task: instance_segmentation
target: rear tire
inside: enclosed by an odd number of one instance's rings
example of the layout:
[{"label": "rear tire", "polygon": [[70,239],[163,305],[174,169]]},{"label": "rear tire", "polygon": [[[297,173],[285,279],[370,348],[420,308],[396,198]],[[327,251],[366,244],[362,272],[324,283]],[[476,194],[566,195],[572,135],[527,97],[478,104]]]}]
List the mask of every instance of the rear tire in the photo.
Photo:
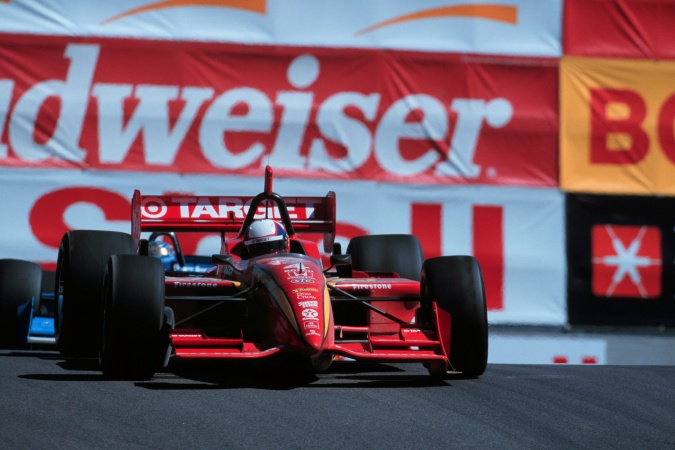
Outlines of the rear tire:
[{"label": "rear tire", "polygon": [[98,348],[98,340],[100,332],[100,314],[104,272],[108,258],[114,254],[135,254],[135,242],[129,234],[117,232],[85,230],[71,230],[63,236],[59,249],[55,279],[55,329],[58,348],[62,355],[68,357],[96,357]]},{"label": "rear tire", "polygon": [[106,377],[117,379],[150,379],[159,367],[163,364],[166,352],[166,338],[164,330],[165,279],[163,266],[159,259],[147,256],[127,255],[114,255],[109,258],[105,275],[102,311],[102,325],[99,349],[99,367]]},{"label": "rear tire", "polygon": [[[30,315],[31,301],[39,303],[41,292],[42,269],[37,263],[15,259],[1,259],[0,264],[0,348],[17,349],[26,347],[26,340],[30,323]],[[19,307],[25,304],[26,305],[19,316]]]},{"label": "rear tire", "polygon": [[487,365],[488,353],[488,336],[487,313],[482,273],[478,262],[473,256],[445,256],[430,259],[424,262],[422,270],[421,295],[425,302],[435,301],[437,305],[451,315],[451,331],[450,342],[444,342],[445,348],[449,350],[449,357],[452,368],[461,372],[468,377],[477,377],[484,373]]},{"label": "rear tire", "polygon": [[354,270],[369,272],[396,272],[403,278],[419,281],[422,265],[424,258],[422,247],[416,236],[403,234],[387,234],[383,235],[369,235],[352,238],[346,252],[352,256],[352,266]]}]

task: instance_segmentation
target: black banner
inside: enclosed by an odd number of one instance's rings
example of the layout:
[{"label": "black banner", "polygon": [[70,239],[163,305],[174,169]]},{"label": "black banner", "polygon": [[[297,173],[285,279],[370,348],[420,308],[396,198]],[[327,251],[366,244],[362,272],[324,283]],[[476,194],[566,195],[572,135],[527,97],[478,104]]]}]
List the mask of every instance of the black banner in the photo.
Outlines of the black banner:
[{"label": "black banner", "polygon": [[675,264],[675,198],[664,197],[616,196],[581,194],[566,194],[566,223],[568,274],[568,321],[573,325],[632,326],[675,326]]}]

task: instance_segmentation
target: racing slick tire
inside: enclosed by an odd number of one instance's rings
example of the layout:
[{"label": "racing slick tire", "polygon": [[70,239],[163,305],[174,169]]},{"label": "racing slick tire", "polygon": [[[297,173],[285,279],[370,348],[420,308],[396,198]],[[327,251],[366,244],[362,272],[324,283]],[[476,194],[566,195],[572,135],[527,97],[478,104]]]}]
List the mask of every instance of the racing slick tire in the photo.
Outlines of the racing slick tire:
[{"label": "racing slick tire", "polygon": [[107,378],[143,380],[151,378],[164,361],[167,339],[164,326],[165,281],[163,265],[159,259],[147,256],[131,255],[112,255],[109,260],[106,268],[101,312],[102,320],[101,336],[99,340],[99,367]]},{"label": "racing slick tire", "polygon": [[[461,371],[464,377],[477,377],[483,374],[487,366],[488,352],[488,336],[487,313],[483,279],[478,261],[473,256],[443,256],[430,259],[424,262],[422,270],[421,293],[423,300],[436,302],[439,307],[451,314],[451,327],[450,342],[443,343],[449,354],[450,364],[454,370]],[[434,374],[434,368],[430,368],[430,372]]]},{"label": "racing slick tire", "polygon": [[368,235],[352,238],[346,252],[352,256],[352,269],[367,272],[396,272],[403,278],[419,281],[424,257],[422,247],[416,236],[404,234],[385,234],[381,235]]},{"label": "racing slick tire", "polygon": [[59,248],[55,278],[55,295],[57,300],[55,306],[55,327],[57,346],[61,354],[66,357],[96,357],[98,349],[98,341],[100,329],[100,310],[104,271],[109,257],[114,254],[135,254],[136,248],[133,238],[128,233],[92,230],[70,230],[63,236]]},{"label": "racing slick tire", "polygon": [[[40,299],[41,291],[42,269],[38,264],[28,261],[13,259],[1,259],[0,264],[0,348],[16,349],[25,348],[30,319],[31,301],[36,302]],[[19,307],[24,304],[28,305],[19,315]]]}]

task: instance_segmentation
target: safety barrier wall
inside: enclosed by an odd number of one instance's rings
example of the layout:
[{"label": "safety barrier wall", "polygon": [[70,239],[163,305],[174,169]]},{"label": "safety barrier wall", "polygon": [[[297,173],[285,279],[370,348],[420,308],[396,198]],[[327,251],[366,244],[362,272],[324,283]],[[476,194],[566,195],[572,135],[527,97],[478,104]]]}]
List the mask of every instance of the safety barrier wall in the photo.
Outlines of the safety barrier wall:
[{"label": "safety barrier wall", "polygon": [[[338,201],[338,242],[363,233],[414,233],[420,237],[427,257],[443,254],[475,254],[484,269],[490,323],[544,324],[593,323],[605,307],[612,316],[613,301],[590,307],[597,300],[576,289],[590,264],[589,256],[572,257],[571,235],[586,241],[594,225],[577,228],[570,215],[576,196],[586,193],[668,195],[672,186],[668,173],[673,135],[662,130],[671,116],[670,96],[661,89],[672,68],[655,59],[672,57],[671,30],[649,21],[656,10],[669,14],[666,2],[600,1],[427,1],[422,4],[402,1],[342,2],[294,0],[283,2],[222,0],[205,6],[149,0],[126,0],[108,3],[21,1],[0,2],[0,192],[12,192],[0,206],[6,224],[0,242],[0,256],[31,259],[53,267],[59,238],[68,228],[129,229],[129,200],[134,188],[148,193],[187,192],[206,195],[253,194],[261,190],[262,168],[269,163],[276,169],[275,190],[283,195],[321,195],[336,190]],[[184,249],[207,254],[213,251],[213,236],[185,237]],[[596,29],[587,18],[604,12]],[[599,207],[586,222],[602,222]],[[610,222],[633,226],[628,219]],[[633,272],[641,275],[644,268],[638,264]],[[649,149],[634,147],[647,140]],[[597,157],[616,161],[595,163]]]}]

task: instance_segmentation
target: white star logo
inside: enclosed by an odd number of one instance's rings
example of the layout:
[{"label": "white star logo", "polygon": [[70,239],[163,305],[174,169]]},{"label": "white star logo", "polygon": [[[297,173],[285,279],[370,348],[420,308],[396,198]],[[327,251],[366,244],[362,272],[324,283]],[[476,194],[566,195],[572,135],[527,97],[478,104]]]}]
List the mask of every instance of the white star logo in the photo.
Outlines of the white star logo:
[{"label": "white star logo", "polygon": [[637,255],[642,243],[642,239],[647,230],[645,226],[641,227],[636,237],[625,247],[610,225],[606,225],[605,228],[611,239],[615,254],[607,256],[593,258],[593,262],[610,266],[617,267],[612,278],[612,282],[607,291],[607,296],[611,297],[617,285],[627,276],[628,276],[639,291],[642,298],[647,298],[647,293],[645,289],[638,269],[656,265],[661,266],[661,260]]}]

